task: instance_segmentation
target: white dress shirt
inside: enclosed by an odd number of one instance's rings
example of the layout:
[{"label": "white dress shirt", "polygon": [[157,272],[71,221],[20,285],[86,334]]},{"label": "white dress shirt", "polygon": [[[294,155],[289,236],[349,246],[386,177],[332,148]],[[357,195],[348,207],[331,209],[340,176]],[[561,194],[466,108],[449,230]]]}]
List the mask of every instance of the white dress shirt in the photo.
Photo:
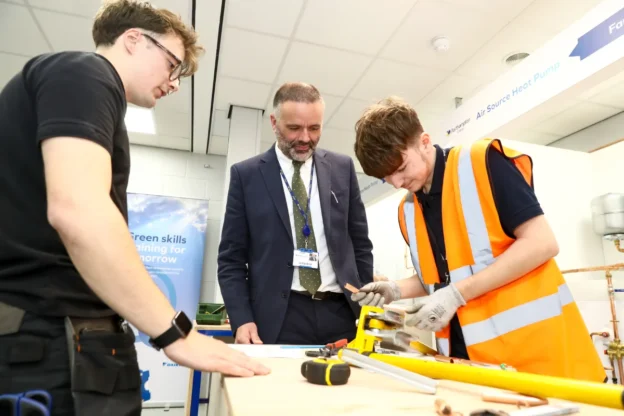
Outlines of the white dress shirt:
[{"label": "white dress shirt", "polygon": [[[329,255],[324,226],[319,195],[317,177],[317,168],[316,165],[312,184],[310,202],[310,213],[312,220],[312,224],[317,248],[321,281],[321,285],[318,290],[322,292],[328,291],[342,293],[337,281],[336,276]],[[280,174],[280,176],[287,204],[294,244],[296,245],[296,241],[297,233],[302,233],[302,230],[296,230],[293,209],[298,209],[294,202],[286,184]],[[275,149],[280,166],[292,190],[292,179],[294,172],[294,167],[291,159],[286,156],[276,144]],[[309,193],[311,171],[313,158],[311,157],[301,166],[300,173],[301,177],[306,189],[306,193]],[[303,291],[307,290],[299,283],[299,268],[294,266],[293,279],[291,290]],[[307,201],[299,201],[302,209],[306,209]],[[295,247],[296,250],[301,247]]]}]

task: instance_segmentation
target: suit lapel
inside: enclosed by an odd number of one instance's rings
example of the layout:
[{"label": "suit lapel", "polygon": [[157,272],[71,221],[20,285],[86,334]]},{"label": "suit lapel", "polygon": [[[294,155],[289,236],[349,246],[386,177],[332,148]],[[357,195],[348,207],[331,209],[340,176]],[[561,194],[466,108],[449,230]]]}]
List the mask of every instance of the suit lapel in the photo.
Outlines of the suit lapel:
[{"label": "suit lapel", "polygon": [[315,168],[317,176],[319,194],[325,233],[328,239],[329,238],[331,229],[330,225],[331,211],[331,162],[326,157],[326,152],[321,149],[317,149],[315,153]]},{"label": "suit lapel", "polygon": [[293,242],[292,229],[291,231],[290,219],[284,193],[281,176],[279,172],[279,163],[273,146],[264,155],[262,159],[261,159],[263,163],[259,166],[268,191],[282,221],[292,242]]}]

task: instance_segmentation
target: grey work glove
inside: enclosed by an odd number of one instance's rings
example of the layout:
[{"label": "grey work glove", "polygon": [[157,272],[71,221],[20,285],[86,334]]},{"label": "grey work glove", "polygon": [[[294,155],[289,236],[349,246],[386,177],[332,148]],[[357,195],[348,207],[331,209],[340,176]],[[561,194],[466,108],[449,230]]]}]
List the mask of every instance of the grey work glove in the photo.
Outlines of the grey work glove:
[{"label": "grey work glove", "polygon": [[381,307],[384,305],[400,299],[401,295],[399,287],[395,281],[379,281],[367,284],[360,289],[359,292],[351,295],[351,300],[359,303],[360,306],[370,305],[372,306]]},{"label": "grey work glove", "polygon": [[428,296],[416,299],[415,303],[406,308],[406,316],[405,325],[410,326],[414,326],[419,329],[436,332],[446,327],[460,306],[464,306],[466,302],[454,284],[451,284],[439,290]]}]

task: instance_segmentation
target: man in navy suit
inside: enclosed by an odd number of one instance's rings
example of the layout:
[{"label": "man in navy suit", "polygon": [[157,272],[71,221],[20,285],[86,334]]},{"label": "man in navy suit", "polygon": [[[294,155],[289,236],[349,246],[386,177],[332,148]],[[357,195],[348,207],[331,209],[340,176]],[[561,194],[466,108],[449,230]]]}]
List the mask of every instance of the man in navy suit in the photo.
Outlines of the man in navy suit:
[{"label": "man in navy suit", "polygon": [[270,117],[277,141],[267,152],[233,165],[231,169],[227,203],[218,258],[218,279],[237,343],[324,344],[345,338],[353,340],[356,330],[355,322],[361,307],[350,299],[350,293],[344,288],[347,283],[357,287],[373,281],[372,243],[369,239],[366,214],[359,190],[353,162],[349,157],[317,148],[322,130],[324,102],[318,90],[312,85],[301,83],[286,83],[278,90],[273,101],[274,112]]}]

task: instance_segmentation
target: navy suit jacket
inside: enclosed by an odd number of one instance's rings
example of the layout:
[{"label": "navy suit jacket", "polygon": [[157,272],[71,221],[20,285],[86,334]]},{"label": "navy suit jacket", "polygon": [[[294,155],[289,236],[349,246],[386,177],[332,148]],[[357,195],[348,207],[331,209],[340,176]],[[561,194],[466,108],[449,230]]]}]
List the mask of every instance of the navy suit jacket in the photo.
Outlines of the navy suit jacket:
[{"label": "navy suit jacket", "polygon": [[[276,342],[286,313],[293,279],[293,259],[294,245],[288,209],[275,147],[273,145],[267,152],[233,165],[230,171],[230,182],[218,258],[218,280],[233,331],[245,323],[255,322],[262,342],[270,344]],[[373,267],[372,244],[369,238],[365,208],[361,198],[353,162],[349,157],[317,148],[314,155],[320,202],[329,254],[337,279],[356,317],[360,315],[360,306],[350,300],[350,293],[343,288],[348,283],[358,288],[373,281]]]}]

